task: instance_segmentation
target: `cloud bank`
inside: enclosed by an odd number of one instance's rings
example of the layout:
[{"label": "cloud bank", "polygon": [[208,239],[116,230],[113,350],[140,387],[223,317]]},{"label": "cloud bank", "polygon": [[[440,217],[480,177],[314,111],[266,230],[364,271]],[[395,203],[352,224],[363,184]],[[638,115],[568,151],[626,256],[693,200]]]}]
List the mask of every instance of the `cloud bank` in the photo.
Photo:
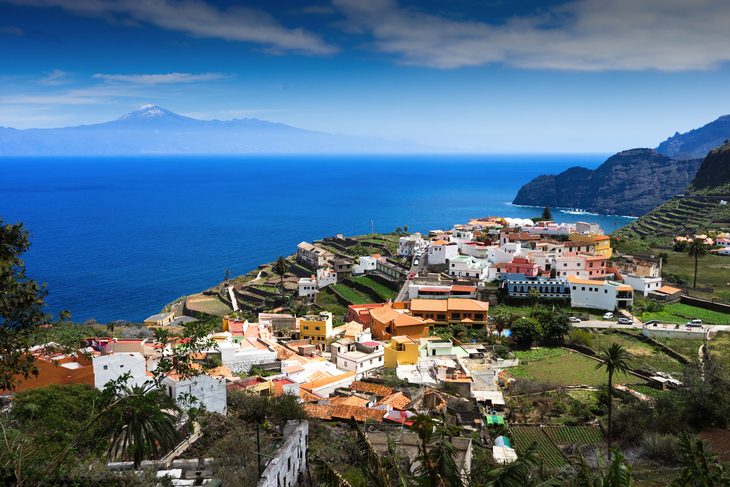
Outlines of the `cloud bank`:
[{"label": "cloud bank", "polygon": [[730,59],[730,30],[726,21],[730,16],[730,2],[717,0],[578,0],[529,16],[513,17],[501,24],[473,21],[461,21],[427,13],[415,8],[402,8],[393,0],[332,0],[333,5],[347,17],[342,27],[351,33],[370,33],[373,37],[368,47],[393,56],[398,63],[439,68],[454,68],[496,63],[518,68],[587,71],[621,70],[626,71],[650,70],[677,71],[713,69]]},{"label": "cloud bank", "polygon": [[319,35],[301,28],[289,29],[282,25],[268,13],[259,9],[240,6],[235,6],[222,10],[200,0],[23,0],[4,0],[4,1],[28,7],[59,7],[78,15],[101,17],[116,23],[133,24],[137,22],[147,22],[168,30],[183,32],[193,37],[208,38],[218,38],[230,41],[242,41],[255,43],[267,46],[268,50],[275,53],[290,52],[312,55],[328,55],[337,52],[338,48],[324,42]]},{"label": "cloud bank", "polygon": [[188,73],[171,73],[167,74],[142,74],[128,75],[94,74],[91,78],[97,78],[109,82],[115,82],[142,85],[171,84],[200,82],[211,81],[229,78],[233,76],[220,73],[205,73],[196,75]]}]

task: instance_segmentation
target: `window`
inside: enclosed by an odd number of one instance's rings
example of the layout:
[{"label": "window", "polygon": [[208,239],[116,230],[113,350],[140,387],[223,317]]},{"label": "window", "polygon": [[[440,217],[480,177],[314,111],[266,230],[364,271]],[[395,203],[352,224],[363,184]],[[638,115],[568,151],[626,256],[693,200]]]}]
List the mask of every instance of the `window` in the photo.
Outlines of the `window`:
[{"label": "window", "polygon": [[316,332],[317,331],[320,331],[320,327],[315,327]]},{"label": "window", "polygon": [[593,262],[591,262],[590,265],[591,269],[593,266]]},{"label": "window", "polygon": [[456,312],[452,312],[451,315],[451,319],[454,320],[461,319],[461,314]]},{"label": "window", "polygon": [[607,294],[607,290],[608,289],[604,290],[604,293]]},{"label": "window", "polygon": [[437,320],[442,321],[446,320],[446,315],[444,314],[437,314],[436,317]]},{"label": "window", "polygon": [[597,288],[595,288],[595,292],[598,292],[599,289]]},{"label": "window", "polygon": [[564,263],[564,267],[567,267],[569,265],[566,263]]},{"label": "window", "polygon": [[120,365],[120,368],[123,368],[124,366],[125,365]]},{"label": "window", "polygon": [[582,291],[585,291],[585,287],[582,287]]},{"label": "window", "polygon": [[103,368],[103,370],[108,370],[108,366],[106,365],[104,365]]},{"label": "window", "polygon": [[592,275],[593,273],[593,271],[591,271],[590,270],[589,275]]},{"label": "window", "polygon": [[589,292],[593,291],[593,288],[589,287],[588,291],[589,289]]},{"label": "window", "polygon": [[452,264],[452,267],[455,267],[455,264]]},{"label": "window", "polygon": [[582,265],[579,263],[577,263],[577,267],[580,267]]},{"label": "window", "polygon": [[477,313],[474,315],[474,319],[478,321],[483,321],[484,319],[484,314],[482,313]]},{"label": "window", "polygon": [[472,315],[471,313],[463,313],[463,318],[467,318],[471,319]]},{"label": "window", "polygon": [[308,330],[308,326],[304,326],[304,330]]},{"label": "window", "polygon": [[382,362],[383,361],[383,357],[379,357],[379,362]]}]

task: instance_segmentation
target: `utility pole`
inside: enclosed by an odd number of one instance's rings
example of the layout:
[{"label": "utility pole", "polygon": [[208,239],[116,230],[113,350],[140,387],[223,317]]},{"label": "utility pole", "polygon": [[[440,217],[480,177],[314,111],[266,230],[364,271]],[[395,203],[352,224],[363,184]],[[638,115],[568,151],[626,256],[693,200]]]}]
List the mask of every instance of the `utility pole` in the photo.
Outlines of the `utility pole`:
[{"label": "utility pole", "polygon": [[371,220],[371,238],[373,235],[373,220]]}]

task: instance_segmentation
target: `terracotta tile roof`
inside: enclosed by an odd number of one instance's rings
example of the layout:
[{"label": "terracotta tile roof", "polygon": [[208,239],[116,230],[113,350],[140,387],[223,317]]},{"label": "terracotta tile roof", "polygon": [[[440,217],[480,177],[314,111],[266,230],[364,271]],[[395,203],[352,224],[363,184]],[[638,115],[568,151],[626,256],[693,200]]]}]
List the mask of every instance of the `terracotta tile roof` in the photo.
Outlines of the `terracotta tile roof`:
[{"label": "terracotta tile roof", "polygon": [[347,373],[327,378],[314,381],[307,382],[300,385],[300,389],[302,388],[307,390],[311,392],[312,391],[317,388],[325,386],[344,380],[348,379],[355,376],[355,372],[349,372]]},{"label": "terracotta tile roof", "polygon": [[655,291],[658,292],[668,294],[674,294],[682,291],[680,290],[682,289],[675,288],[668,286],[664,285]]},{"label": "terracotta tile roof", "polygon": [[305,370],[303,366],[301,365],[294,365],[292,366],[286,367],[281,371],[288,374],[300,372]]},{"label": "terracotta tile roof", "polygon": [[332,418],[349,419],[353,416],[356,421],[363,421],[370,419],[377,421],[382,421],[386,413],[386,411],[357,406],[335,405],[332,414]]},{"label": "terracotta tile roof", "polygon": [[317,402],[322,400],[323,398],[318,395],[315,394],[300,388],[299,392],[300,398],[302,401],[307,402]]},{"label": "terracotta tile roof", "polygon": [[393,388],[371,383],[365,382],[356,381],[351,384],[349,388],[352,390],[363,392],[374,393],[378,397],[384,397],[392,395]]},{"label": "terracotta tile roof", "polygon": [[453,310],[459,311],[463,310],[468,311],[478,311],[487,312],[489,307],[488,303],[474,300],[470,299],[448,298],[447,300],[449,312]]},{"label": "terracotta tile roof", "polygon": [[376,403],[376,406],[389,405],[394,408],[403,409],[412,401],[401,392],[397,392],[386,397]]},{"label": "terracotta tile roof", "polygon": [[310,381],[315,381],[333,377],[331,373],[323,371],[316,371],[306,378]]},{"label": "terracotta tile roof", "polygon": [[332,413],[335,406],[327,405],[314,404],[310,403],[306,403],[302,405],[304,410],[310,418],[314,418],[328,420],[332,419]]},{"label": "terracotta tile roof", "polygon": [[354,406],[365,407],[369,400],[355,396],[337,396],[330,399],[329,405],[343,405]]},{"label": "terracotta tile roof", "polygon": [[284,395],[284,392],[282,384],[279,382],[273,382],[274,387],[276,395]]}]

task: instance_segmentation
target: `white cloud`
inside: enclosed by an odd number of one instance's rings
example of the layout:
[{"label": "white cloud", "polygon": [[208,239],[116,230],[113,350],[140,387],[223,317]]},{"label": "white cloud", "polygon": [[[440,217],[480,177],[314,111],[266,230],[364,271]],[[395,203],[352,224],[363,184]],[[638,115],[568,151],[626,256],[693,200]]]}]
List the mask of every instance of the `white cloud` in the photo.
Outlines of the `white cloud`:
[{"label": "white cloud", "polygon": [[144,85],[167,84],[201,82],[219,80],[233,77],[231,75],[227,75],[220,73],[205,73],[196,75],[188,73],[170,73],[168,74],[117,75],[103,74],[95,74],[91,77],[102,79],[108,82],[114,82]]},{"label": "white cloud", "polygon": [[39,80],[36,82],[42,85],[49,86],[53,86],[65,84],[70,82],[69,78],[69,73],[59,70],[52,70],[54,71],[43,73],[47,76]]},{"label": "white cloud", "polygon": [[289,29],[282,25],[268,13],[262,10],[248,7],[233,6],[225,10],[221,10],[200,0],[83,0],[1,0],[5,2],[34,7],[60,7],[74,14],[99,17],[118,23],[132,25],[136,22],[147,22],[169,30],[183,32],[193,37],[208,38],[217,38],[233,41],[242,41],[265,45],[271,52],[280,52],[289,51],[312,55],[329,55],[338,51],[337,47],[324,42],[319,35],[301,28]]},{"label": "white cloud", "polygon": [[452,68],[497,63],[517,68],[592,71],[619,70],[648,70],[675,71],[712,69],[730,60],[730,31],[727,20],[730,16],[730,2],[723,0],[577,0],[529,16],[513,17],[500,24],[449,19],[413,8],[401,8],[395,0],[332,0],[333,5],[348,17],[343,26],[345,30],[355,33],[371,32],[373,37],[371,48],[394,55],[399,63],[440,68]]},{"label": "white cloud", "polygon": [[0,26],[0,34],[12,35],[21,36],[25,36],[25,30],[21,29],[18,27],[10,25],[3,25],[5,26]]}]

